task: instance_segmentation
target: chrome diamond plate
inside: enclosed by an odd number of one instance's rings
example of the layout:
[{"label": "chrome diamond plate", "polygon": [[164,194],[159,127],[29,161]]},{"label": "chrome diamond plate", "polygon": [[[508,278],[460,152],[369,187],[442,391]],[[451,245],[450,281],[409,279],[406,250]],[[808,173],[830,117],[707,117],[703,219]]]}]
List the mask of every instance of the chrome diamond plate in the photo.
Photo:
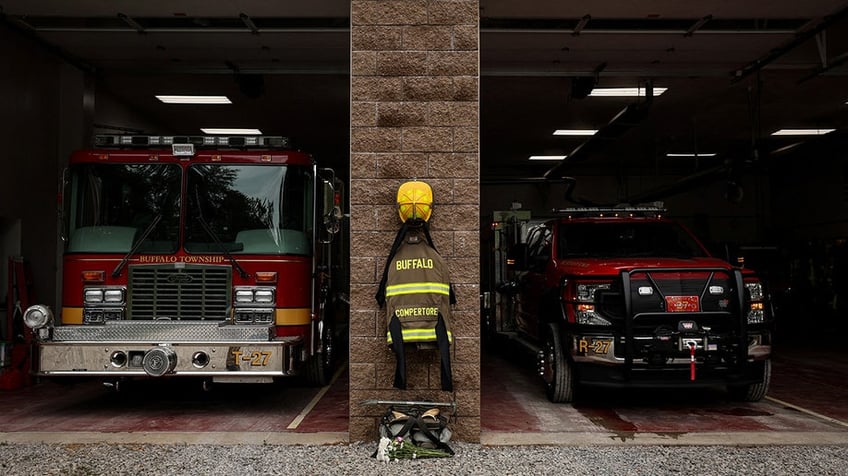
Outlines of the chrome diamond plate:
[{"label": "chrome diamond plate", "polygon": [[78,341],[85,342],[142,342],[165,343],[194,342],[269,342],[273,335],[273,325],[230,325],[213,322],[135,321],[110,321],[102,325],[70,326],[60,326],[53,329],[53,341],[58,342]]}]

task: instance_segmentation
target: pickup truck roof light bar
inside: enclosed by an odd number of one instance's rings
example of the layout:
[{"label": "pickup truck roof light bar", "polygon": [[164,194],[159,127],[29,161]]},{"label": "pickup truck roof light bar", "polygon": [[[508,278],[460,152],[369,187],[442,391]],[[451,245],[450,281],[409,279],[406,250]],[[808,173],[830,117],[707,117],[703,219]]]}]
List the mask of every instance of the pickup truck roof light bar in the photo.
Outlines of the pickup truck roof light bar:
[{"label": "pickup truck roof light bar", "polygon": [[291,145],[288,137],[278,136],[224,136],[184,135],[165,136],[159,135],[96,135],[94,139],[94,146],[102,148],[140,148],[169,147],[175,144],[191,144],[197,148],[235,148],[239,149],[252,148],[275,149],[289,149]]},{"label": "pickup truck roof light bar", "polygon": [[580,207],[557,209],[553,209],[554,213],[571,217],[596,216],[613,216],[617,217],[628,216],[634,216],[661,217],[667,210],[661,206],[630,206],[626,207]]}]

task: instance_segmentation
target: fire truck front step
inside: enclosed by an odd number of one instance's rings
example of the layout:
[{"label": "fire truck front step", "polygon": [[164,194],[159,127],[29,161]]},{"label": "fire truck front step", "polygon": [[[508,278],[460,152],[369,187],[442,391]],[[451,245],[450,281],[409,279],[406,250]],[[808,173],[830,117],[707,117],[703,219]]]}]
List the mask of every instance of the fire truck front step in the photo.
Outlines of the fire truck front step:
[{"label": "fire truck front step", "polygon": [[166,342],[170,343],[185,342],[267,342],[273,339],[273,325],[239,325],[225,324],[219,321],[201,322],[171,321],[109,321],[101,325],[73,326],[59,326],[53,329],[53,342]]}]

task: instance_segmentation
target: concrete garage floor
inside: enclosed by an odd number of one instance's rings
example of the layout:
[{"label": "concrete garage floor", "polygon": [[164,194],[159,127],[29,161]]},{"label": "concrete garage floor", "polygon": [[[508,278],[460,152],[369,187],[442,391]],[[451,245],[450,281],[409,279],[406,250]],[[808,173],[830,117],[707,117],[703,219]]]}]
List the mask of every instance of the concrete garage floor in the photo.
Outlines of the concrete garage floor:
[{"label": "concrete garage floor", "polygon": [[503,356],[490,355],[485,358],[483,371],[482,442],[489,445],[512,444],[657,444],[670,445],[693,444],[848,444],[848,385],[848,354],[823,353],[797,349],[786,349],[774,359],[771,391],[764,401],[753,403],[729,401],[724,389],[692,390],[615,390],[585,389],[575,404],[552,404],[546,400],[540,380],[529,372],[529,362],[518,365],[507,362]]},{"label": "concrete garage floor", "polygon": [[[848,444],[848,354],[785,348],[775,357],[772,390],[765,400],[754,404],[728,401],[723,391],[587,391],[575,405],[552,404],[546,400],[539,379],[532,374],[532,362],[512,362],[499,355],[484,354],[482,380],[482,444],[490,445],[545,444],[567,445],[690,444]],[[300,386],[296,379],[275,385],[217,385],[212,392],[203,392],[197,382],[162,380],[139,382],[119,393],[107,391],[96,381],[69,386],[46,382],[24,389],[0,392],[0,442],[119,443],[180,443],[327,444],[347,441],[347,373],[343,369],[331,386],[319,389]]]},{"label": "concrete garage floor", "polygon": [[322,388],[306,387],[294,379],[272,384],[217,384],[208,392],[202,389],[199,381],[162,379],[132,382],[117,392],[104,388],[99,382],[88,382],[71,385],[45,382],[20,390],[0,392],[0,442],[115,443],[137,443],[284,444],[333,443],[347,441],[348,421],[348,381],[346,368],[337,372],[332,385]]}]

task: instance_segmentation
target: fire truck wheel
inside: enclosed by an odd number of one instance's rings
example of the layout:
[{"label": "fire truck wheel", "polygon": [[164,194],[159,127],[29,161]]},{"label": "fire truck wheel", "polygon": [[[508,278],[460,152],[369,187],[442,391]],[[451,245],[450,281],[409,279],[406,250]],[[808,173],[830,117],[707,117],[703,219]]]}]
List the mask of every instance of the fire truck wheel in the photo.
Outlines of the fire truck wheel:
[{"label": "fire truck wheel", "polygon": [[763,367],[762,380],[760,383],[740,386],[729,386],[728,390],[730,397],[734,400],[750,402],[757,402],[763,399],[767,393],[769,388],[771,377],[771,360],[766,360]]},{"label": "fire truck wheel", "polygon": [[305,364],[305,376],[307,383],[313,386],[324,386],[328,385],[332,374],[335,355],[333,332],[332,326],[328,324],[324,324],[322,334],[322,352],[313,355],[309,357]]},{"label": "fire truck wheel", "polygon": [[545,383],[547,396],[550,401],[556,403],[567,403],[573,401],[574,375],[572,367],[561,344],[559,325],[551,323],[546,334],[543,355],[542,373]]}]

